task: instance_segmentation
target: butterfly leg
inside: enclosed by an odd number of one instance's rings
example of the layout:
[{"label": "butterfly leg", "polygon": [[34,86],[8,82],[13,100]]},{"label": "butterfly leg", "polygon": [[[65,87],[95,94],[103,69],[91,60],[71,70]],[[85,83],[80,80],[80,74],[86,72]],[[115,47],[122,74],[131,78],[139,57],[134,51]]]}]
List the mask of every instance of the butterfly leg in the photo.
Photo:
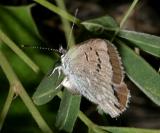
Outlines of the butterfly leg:
[{"label": "butterfly leg", "polygon": [[54,74],[55,71],[58,70],[58,79],[61,73],[62,69],[62,67],[60,66],[56,66],[58,67],[55,67],[49,76],[53,76],[51,75]]},{"label": "butterfly leg", "polygon": [[64,77],[66,78],[62,81],[62,85],[65,87],[67,87],[65,88],[73,94],[78,95],[80,94],[78,90],[76,88],[72,83],[73,82],[69,82],[71,81],[67,78],[69,77]]}]

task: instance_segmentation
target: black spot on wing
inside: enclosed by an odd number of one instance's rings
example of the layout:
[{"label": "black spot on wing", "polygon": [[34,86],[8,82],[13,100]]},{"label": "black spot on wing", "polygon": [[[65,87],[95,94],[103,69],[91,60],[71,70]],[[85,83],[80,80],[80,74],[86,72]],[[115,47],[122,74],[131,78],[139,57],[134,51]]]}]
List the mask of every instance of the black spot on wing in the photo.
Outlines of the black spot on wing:
[{"label": "black spot on wing", "polygon": [[101,70],[97,69],[95,70],[98,72]]},{"label": "black spot on wing", "polygon": [[101,69],[101,65],[99,64],[97,64],[97,66],[100,70]]},{"label": "black spot on wing", "polygon": [[101,63],[100,57],[99,59],[98,57],[98,62]]},{"label": "black spot on wing", "polygon": [[98,62],[97,65],[96,71],[99,72],[101,69],[101,60],[99,56],[99,54],[96,50],[95,53],[97,57]]},{"label": "black spot on wing", "polygon": [[99,55],[97,51],[95,51],[96,54],[99,58]]},{"label": "black spot on wing", "polygon": [[85,51],[85,55],[87,62],[88,60],[88,56],[86,52]]}]

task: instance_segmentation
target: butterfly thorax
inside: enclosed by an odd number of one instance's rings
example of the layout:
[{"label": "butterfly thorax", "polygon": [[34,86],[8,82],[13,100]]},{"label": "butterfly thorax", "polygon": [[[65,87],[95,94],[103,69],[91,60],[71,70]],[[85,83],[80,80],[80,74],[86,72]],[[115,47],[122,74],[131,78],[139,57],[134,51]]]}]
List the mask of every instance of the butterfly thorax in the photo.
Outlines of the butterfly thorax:
[{"label": "butterfly thorax", "polygon": [[65,54],[61,56],[61,59],[62,69],[65,75],[69,75],[73,73],[74,73],[74,70],[73,72],[71,68],[72,60],[76,57],[77,49],[76,51],[77,46],[73,46],[75,47],[70,48],[68,52]]}]

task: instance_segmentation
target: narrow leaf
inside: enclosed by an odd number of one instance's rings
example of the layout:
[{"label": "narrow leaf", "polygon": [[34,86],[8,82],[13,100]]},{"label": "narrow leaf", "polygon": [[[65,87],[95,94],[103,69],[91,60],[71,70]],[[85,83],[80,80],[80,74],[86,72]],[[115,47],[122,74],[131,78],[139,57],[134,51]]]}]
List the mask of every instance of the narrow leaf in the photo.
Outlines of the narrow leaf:
[{"label": "narrow leaf", "polygon": [[[160,37],[155,36],[153,35],[137,32],[134,31],[120,30],[118,34],[119,37],[126,39],[133,43],[136,47],[138,47],[143,50],[155,56],[160,57]],[[86,29],[97,34],[108,34],[109,31],[115,31],[119,28],[118,25],[114,19],[108,16],[103,16],[105,17],[102,17],[85,21],[81,23]]]},{"label": "narrow leaf", "polygon": [[[0,14],[1,18],[0,25],[0,37],[5,43],[8,47],[4,45],[1,47],[12,66],[15,71],[20,79],[25,82],[29,83],[37,81],[40,79],[40,76],[35,75],[35,72],[34,74],[32,70],[39,71],[39,67],[43,72],[47,73],[46,72],[53,63],[53,62],[57,60],[57,58],[53,56],[52,57],[41,53],[40,54],[38,50],[32,49],[26,49],[27,56],[17,45],[26,45],[24,44],[31,45],[35,45],[42,44],[43,40],[40,36],[37,29],[31,14],[31,7],[33,7],[33,3],[32,5],[13,7],[15,6],[0,6]],[[16,53],[18,54],[16,56],[15,52]],[[9,47],[10,49],[7,48]],[[23,50],[25,49],[24,47]],[[31,58],[28,57],[30,56]],[[32,61],[34,60],[35,62]],[[27,63],[28,65],[25,64]],[[27,66],[29,65],[30,67]]]},{"label": "narrow leaf", "polygon": [[[16,7],[12,6],[0,6],[0,14],[1,18],[0,25],[0,40],[1,40],[18,55],[26,64],[36,72],[40,71],[39,70],[39,67],[16,45],[18,44],[22,45],[23,44],[30,44],[35,45],[33,44],[38,44],[42,43],[35,24],[32,18],[31,11],[31,7],[34,5],[30,5],[28,6],[20,6]],[[11,65],[13,62],[14,61],[11,61]],[[21,73],[22,75],[24,74],[22,73]],[[6,53],[5,51],[4,53]],[[10,56],[11,58],[11,55]]]},{"label": "narrow leaf", "polygon": [[101,126],[100,128],[109,133],[160,133],[160,130],[151,129],[147,129],[133,128],[118,127],[105,127]]},{"label": "narrow leaf", "polygon": [[[62,17],[73,22],[74,22],[74,16],[70,15],[69,13],[64,10],[63,10],[60,8],[54,5],[52,5],[54,4],[48,1],[42,0],[33,0],[36,2],[41,5],[45,7],[49,10],[56,13]],[[76,17],[76,23],[79,23],[80,19],[79,21]]]},{"label": "narrow leaf", "polygon": [[147,52],[155,56],[160,57],[160,37],[156,36],[143,33],[132,31],[123,30],[119,32],[118,36],[122,38],[126,39],[133,43],[134,45]]},{"label": "narrow leaf", "polygon": [[61,86],[60,85],[57,89],[58,84],[59,86],[60,84],[62,81],[64,77],[65,76],[61,73],[59,76],[58,71],[57,69],[52,75],[52,71],[54,70],[51,69],[44,78],[39,85],[36,90],[33,96],[33,100],[35,104],[40,105],[46,104],[48,102],[53,99],[60,90],[63,87]]},{"label": "narrow leaf", "polygon": [[14,40],[15,43],[20,44],[37,44],[42,43],[40,36],[37,29],[36,24],[35,24],[31,14],[31,7],[33,7],[33,3],[32,5],[26,6],[15,6],[17,7],[11,6],[0,6],[0,14],[1,18],[0,25],[0,29],[7,34],[10,38]]},{"label": "narrow leaf", "polygon": [[98,31],[100,33],[104,32],[105,30],[108,31],[114,31],[118,29],[116,28],[119,28],[118,24],[116,22],[112,17],[108,16],[106,16],[98,18],[85,21],[80,24],[84,25],[84,27],[88,30],[96,33]]},{"label": "narrow leaf", "polygon": [[57,116],[56,125],[57,126],[59,130],[65,130],[67,132],[72,132],[74,125],[78,115],[80,103],[81,97],[79,96],[74,96],[69,92],[65,89],[63,93],[63,95],[60,106]]},{"label": "narrow leaf", "polygon": [[160,105],[160,76],[145,60],[132,51],[129,47],[122,43],[123,42],[118,41],[121,45],[119,47],[120,53],[122,57],[122,61],[128,76],[151,100],[157,104]]},{"label": "narrow leaf", "polygon": [[88,129],[88,133],[111,133],[107,131],[102,129],[98,126],[96,127],[90,128]]},{"label": "narrow leaf", "polygon": [[0,40],[14,51],[26,64],[36,72],[40,71],[39,70],[39,68],[27,55],[18,47],[16,45],[4,32],[0,30]]}]

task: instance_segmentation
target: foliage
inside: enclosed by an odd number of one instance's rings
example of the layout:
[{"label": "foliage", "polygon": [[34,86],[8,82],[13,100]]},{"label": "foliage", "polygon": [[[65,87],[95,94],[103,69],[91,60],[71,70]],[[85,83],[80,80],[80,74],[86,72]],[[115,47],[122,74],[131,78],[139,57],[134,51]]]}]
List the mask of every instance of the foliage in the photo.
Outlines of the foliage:
[{"label": "foliage", "polygon": [[[63,75],[59,76],[57,71],[51,75],[50,74],[52,70],[50,69],[57,60],[61,59],[54,55],[51,57],[39,54],[37,51],[24,52],[18,47],[23,44],[31,44],[35,46],[43,43],[43,39],[39,34],[31,15],[31,9],[33,5],[28,6],[8,7],[4,6],[0,6],[0,14],[1,18],[0,25],[0,64],[3,71],[9,81],[9,92],[0,115],[0,130],[1,130],[9,109],[14,98],[14,94],[19,95],[41,130],[44,132],[50,133],[55,132],[49,126],[41,115],[37,108],[33,103],[40,105],[45,104],[51,100],[57,95],[61,98],[60,106],[56,117],[56,121],[54,125],[58,130],[64,130],[67,132],[72,132],[77,117],[79,117],[88,128],[89,133],[113,132],[118,133],[124,132],[141,133],[151,133],[160,132],[159,130],[155,130],[139,129],[137,128],[100,126],[92,122],[84,113],[79,110],[80,102],[81,98],[78,96],[73,96],[66,90],[62,91],[55,89],[63,79]],[[127,74],[134,84],[138,86],[152,101],[158,105],[160,105],[160,92],[159,88],[160,84],[160,75],[153,69],[151,65],[144,60],[141,56],[136,54],[130,47],[137,47],[149,54],[160,58],[160,37],[147,34],[123,30],[121,28],[124,22],[119,27],[115,20],[109,16],[105,16],[98,18],[85,21],[80,23],[80,20],[76,19],[75,23],[80,26],[84,26],[86,30],[96,34],[103,35],[107,39],[113,39],[115,44],[116,44],[121,55],[124,66]],[[57,0],[57,7],[47,1],[39,0],[34,0],[38,3],[50,10],[60,15],[64,26],[67,40],[69,38],[68,34],[70,30],[70,26],[68,21],[74,22],[74,17],[66,12],[63,0]],[[25,90],[20,80],[28,80],[33,82],[39,80],[38,77],[39,71],[47,74],[39,85],[33,96],[33,102]],[[135,6],[137,1],[135,0],[123,20],[126,20],[126,16],[133,10],[133,5]],[[72,36],[71,41],[70,47],[74,44],[74,38]],[[47,73],[48,69],[51,70]]]}]

